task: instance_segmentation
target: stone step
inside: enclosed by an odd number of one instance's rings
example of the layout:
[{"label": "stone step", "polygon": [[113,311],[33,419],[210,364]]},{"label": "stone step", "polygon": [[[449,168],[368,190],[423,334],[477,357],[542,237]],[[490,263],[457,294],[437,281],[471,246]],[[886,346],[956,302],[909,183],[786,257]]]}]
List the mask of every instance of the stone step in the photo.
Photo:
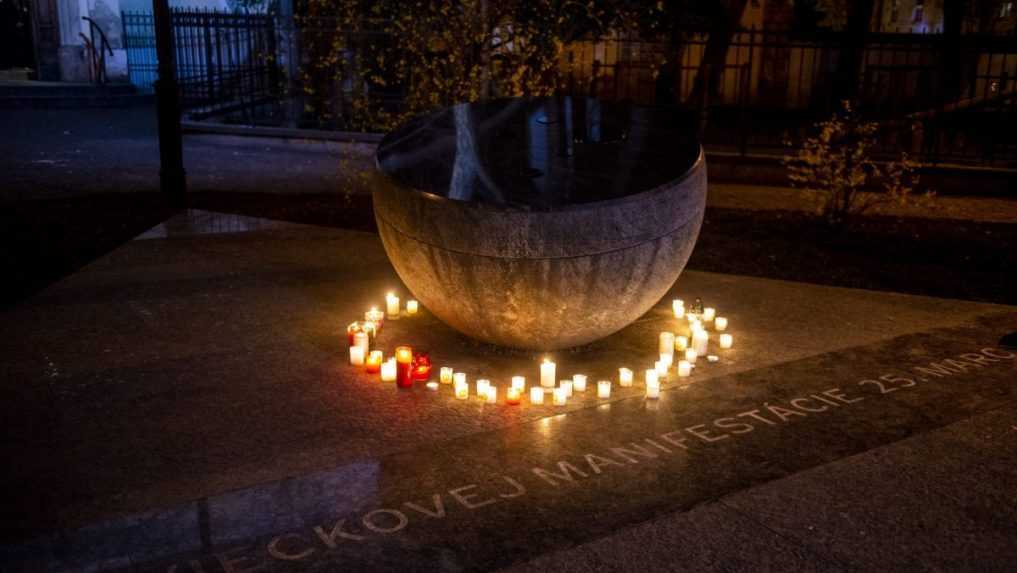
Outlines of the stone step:
[{"label": "stone step", "polygon": [[125,83],[106,84],[101,86],[89,83],[45,82],[9,80],[0,82],[0,108],[6,109],[21,108],[43,108],[120,107],[152,101],[152,96],[145,94],[139,94],[135,86]]}]

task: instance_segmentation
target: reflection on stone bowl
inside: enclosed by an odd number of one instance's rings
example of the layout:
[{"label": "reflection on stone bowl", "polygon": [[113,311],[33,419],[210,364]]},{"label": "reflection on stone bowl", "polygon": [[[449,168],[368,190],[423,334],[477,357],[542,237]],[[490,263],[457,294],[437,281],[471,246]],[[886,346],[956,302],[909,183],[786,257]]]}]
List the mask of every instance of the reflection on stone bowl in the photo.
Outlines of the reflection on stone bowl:
[{"label": "reflection on stone bowl", "polygon": [[385,137],[377,149],[378,183],[373,190],[375,215],[386,251],[401,279],[423,305],[450,326],[474,338],[508,347],[547,350],[583,345],[620,330],[648,311],[674,284],[690,256],[702,223],[706,194],[706,165],[691,122],[675,111],[606,103],[591,98],[510,99],[458,105],[416,118]]}]

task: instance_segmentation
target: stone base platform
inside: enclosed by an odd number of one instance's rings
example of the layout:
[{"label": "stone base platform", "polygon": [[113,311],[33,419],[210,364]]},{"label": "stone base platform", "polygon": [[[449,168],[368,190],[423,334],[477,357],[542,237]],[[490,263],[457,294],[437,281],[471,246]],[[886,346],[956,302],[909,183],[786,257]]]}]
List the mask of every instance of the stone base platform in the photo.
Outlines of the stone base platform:
[{"label": "stone base platform", "polygon": [[[1017,308],[687,271],[670,294],[688,299],[700,296],[729,318],[736,346],[686,380],[666,382],[659,401],[644,400],[640,383],[599,401],[592,391],[562,407],[454,401],[449,388],[400,390],[348,366],[343,327],[400,286],[376,235],[193,212],[161,225],[3,315],[6,336],[0,338],[2,440],[4,531],[0,544],[0,569],[17,571],[486,570],[515,566],[523,570],[888,569],[1013,570],[1017,565],[1017,416],[1017,351],[998,347],[999,336],[1017,329]],[[378,342],[387,351],[404,342],[429,351],[436,369],[446,364],[504,386],[514,373],[536,382],[541,354],[506,351],[464,339],[426,313],[386,323]],[[613,380],[620,365],[640,371],[653,363],[657,333],[673,326],[668,297],[646,316],[616,335],[586,347],[553,353],[562,379],[575,372]]]}]

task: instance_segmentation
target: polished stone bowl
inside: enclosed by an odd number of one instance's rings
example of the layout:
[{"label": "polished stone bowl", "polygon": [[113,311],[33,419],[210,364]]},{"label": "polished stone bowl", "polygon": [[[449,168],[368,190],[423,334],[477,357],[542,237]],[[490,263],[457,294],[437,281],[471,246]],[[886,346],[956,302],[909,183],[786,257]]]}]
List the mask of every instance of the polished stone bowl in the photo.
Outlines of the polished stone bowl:
[{"label": "polished stone bowl", "polygon": [[494,344],[525,349],[550,350],[587,344],[620,330],[647,312],[674,284],[692,252],[704,214],[707,182],[705,161],[691,121],[676,112],[603,102],[591,98],[512,99],[459,105],[417,118],[384,137],[377,151],[378,180],[373,191],[375,216],[384,247],[399,276],[421,304],[450,326],[471,337]]}]

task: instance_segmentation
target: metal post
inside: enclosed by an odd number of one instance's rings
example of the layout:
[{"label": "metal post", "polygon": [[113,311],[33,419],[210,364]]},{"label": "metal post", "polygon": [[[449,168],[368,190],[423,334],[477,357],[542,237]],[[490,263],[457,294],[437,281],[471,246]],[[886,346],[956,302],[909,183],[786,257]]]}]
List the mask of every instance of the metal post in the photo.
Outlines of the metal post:
[{"label": "metal post", "polygon": [[160,186],[173,208],[182,209],[186,207],[186,175],[183,165],[182,148],[181,111],[175,65],[174,43],[172,34],[171,17],[168,0],[153,0],[153,8],[158,66],[158,78],[155,83],[159,138],[160,160]]}]

